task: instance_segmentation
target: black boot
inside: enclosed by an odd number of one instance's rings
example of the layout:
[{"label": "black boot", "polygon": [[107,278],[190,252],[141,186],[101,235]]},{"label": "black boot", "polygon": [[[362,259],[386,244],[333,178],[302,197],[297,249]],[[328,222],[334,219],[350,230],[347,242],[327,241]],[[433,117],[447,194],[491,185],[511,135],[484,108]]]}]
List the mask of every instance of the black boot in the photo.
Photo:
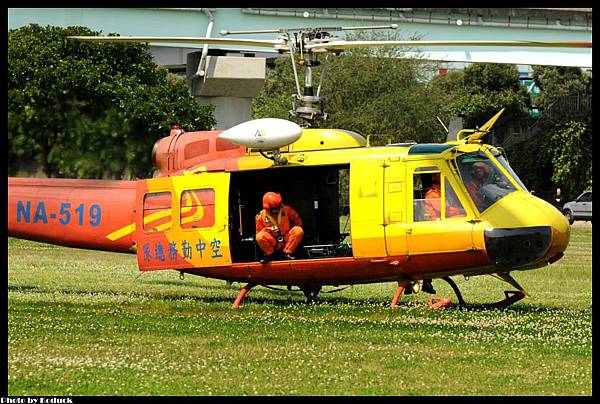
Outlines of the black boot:
[{"label": "black boot", "polygon": [[436,294],[436,292],[432,285],[432,280],[430,279],[425,279],[423,280],[422,291],[423,291],[427,293],[434,294]]},{"label": "black boot", "polygon": [[273,260],[273,256],[272,254],[270,255],[265,255],[259,262],[263,264],[267,263]]}]

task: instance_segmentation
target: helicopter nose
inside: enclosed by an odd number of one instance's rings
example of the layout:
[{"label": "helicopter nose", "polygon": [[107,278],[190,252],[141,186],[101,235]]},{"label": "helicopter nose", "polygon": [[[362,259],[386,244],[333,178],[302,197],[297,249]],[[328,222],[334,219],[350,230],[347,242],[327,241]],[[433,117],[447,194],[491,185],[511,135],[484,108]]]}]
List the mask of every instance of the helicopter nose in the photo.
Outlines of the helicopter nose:
[{"label": "helicopter nose", "polygon": [[552,239],[552,230],[550,226],[536,226],[534,227],[504,228],[485,229],[484,233],[484,237],[486,249],[488,256],[496,266],[507,268],[514,268],[528,264],[537,261],[545,255],[551,245]]},{"label": "helicopter nose", "polygon": [[505,268],[516,268],[530,265],[537,262],[541,265],[554,262],[562,257],[570,239],[570,226],[560,211],[546,201],[524,192],[516,192],[500,201],[486,212],[487,221],[495,227],[484,230],[484,238],[486,250],[489,257],[495,265]]}]

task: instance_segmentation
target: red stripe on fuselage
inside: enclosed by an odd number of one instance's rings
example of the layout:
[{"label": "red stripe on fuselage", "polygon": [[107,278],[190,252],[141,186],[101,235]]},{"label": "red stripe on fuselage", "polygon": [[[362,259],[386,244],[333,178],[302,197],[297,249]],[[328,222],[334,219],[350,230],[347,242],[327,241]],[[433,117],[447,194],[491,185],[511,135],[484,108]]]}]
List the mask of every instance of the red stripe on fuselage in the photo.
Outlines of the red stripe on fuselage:
[{"label": "red stripe on fuselage", "polygon": [[491,263],[484,251],[466,251],[464,252],[444,253],[394,257],[387,257],[376,259],[358,259],[350,257],[344,257],[287,261],[276,261],[264,264],[254,262],[250,263],[236,264],[227,267],[215,268],[200,268],[186,269],[185,273],[220,279],[258,284],[277,285],[336,285],[392,281],[410,277],[417,279],[425,277],[437,277],[462,273],[473,268],[490,266]]}]

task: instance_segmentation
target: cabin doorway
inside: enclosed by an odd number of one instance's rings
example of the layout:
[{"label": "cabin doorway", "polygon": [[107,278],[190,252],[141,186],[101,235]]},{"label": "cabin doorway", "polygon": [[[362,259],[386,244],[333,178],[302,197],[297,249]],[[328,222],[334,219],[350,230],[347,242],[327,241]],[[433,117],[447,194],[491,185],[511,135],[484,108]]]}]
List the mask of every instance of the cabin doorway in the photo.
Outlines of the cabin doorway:
[{"label": "cabin doorway", "polygon": [[255,242],[255,217],[262,209],[262,198],[265,193],[271,191],[280,193],[283,197],[283,203],[297,209],[303,222],[304,238],[294,254],[297,259],[314,259],[344,256],[352,256],[350,240],[349,179],[349,165],[332,165],[330,166],[302,167],[281,166],[263,170],[240,171],[231,173],[229,221],[230,240],[232,259],[233,263],[254,262],[262,259],[262,252]]}]

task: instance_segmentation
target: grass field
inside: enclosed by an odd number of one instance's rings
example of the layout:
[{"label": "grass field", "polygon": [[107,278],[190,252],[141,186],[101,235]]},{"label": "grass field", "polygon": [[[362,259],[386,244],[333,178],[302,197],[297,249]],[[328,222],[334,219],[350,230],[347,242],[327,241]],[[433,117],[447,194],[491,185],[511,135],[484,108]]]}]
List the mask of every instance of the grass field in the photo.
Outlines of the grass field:
[{"label": "grass field", "polygon": [[[276,291],[260,287],[252,289],[237,312],[229,309],[241,285],[226,289],[225,282],[189,276],[180,281],[178,273],[170,271],[139,273],[134,255],[71,249],[15,239],[8,239],[8,395],[592,395],[592,279],[591,226],[574,225],[570,244],[564,258],[550,266],[533,271],[512,273],[531,295],[509,308],[495,311],[470,309],[429,310],[425,294],[403,296],[399,308],[388,308],[397,284],[356,285],[337,293],[319,295],[321,301],[307,305],[301,292]],[[488,276],[455,279],[468,303],[487,303],[501,299],[510,285]],[[434,281],[438,295],[456,299],[446,282]]]}]

